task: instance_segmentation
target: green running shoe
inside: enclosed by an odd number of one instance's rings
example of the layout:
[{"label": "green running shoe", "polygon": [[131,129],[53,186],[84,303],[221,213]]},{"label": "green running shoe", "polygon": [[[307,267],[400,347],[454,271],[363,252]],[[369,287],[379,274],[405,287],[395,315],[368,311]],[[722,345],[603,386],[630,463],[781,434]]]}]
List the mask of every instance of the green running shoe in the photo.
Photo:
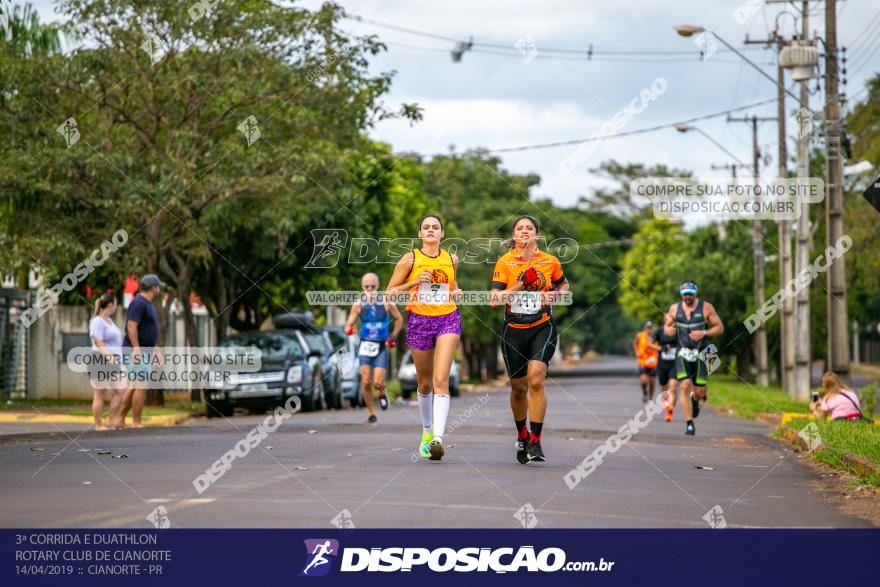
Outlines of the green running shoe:
[{"label": "green running shoe", "polygon": [[421,457],[426,458],[430,458],[431,454],[430,449],[430,445],[433,439],[433,432],[424,432],[422,436],[422,440],[419,449],[419,453]]}]

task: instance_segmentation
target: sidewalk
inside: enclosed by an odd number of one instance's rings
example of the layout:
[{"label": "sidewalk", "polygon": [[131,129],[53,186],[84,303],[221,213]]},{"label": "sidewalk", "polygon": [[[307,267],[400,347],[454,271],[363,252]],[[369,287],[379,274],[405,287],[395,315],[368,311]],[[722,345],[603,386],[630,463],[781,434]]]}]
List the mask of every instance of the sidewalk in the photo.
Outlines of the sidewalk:
[{"label": "sidewalk", "polygon": [[[74,432],[78,433],[93,427],[94,419],[90,416],[71,415],[66,413],[48,412],[39,413],[35,411],[28,412],[20,411],[5,411],[0,411],[0,436],[15,434],[25,434],[47,432]],[[143,418],[144,427],[163,427],[180,425],[190,420],[194,415],[182,412],[174,414],[151,416]],[[127,418],[127,428],[131,427],[131,419]]]}]

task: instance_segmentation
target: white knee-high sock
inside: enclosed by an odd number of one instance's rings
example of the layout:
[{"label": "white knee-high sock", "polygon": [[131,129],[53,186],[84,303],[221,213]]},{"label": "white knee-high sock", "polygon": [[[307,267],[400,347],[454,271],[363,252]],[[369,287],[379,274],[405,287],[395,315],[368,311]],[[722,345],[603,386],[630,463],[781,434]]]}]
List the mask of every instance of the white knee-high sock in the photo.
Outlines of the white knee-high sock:
[{"label": "white knee-high sock", "polygon": [[433,408],[434,412],[433,429],[433,438],[444,437],[446,424],[450,405],[450,396],[447,394],[438,394],[434,393],[434,404]]},{"label": "white knee-high sock", "polygon": [[432,393],[424,394],[417,392],[419,409],[423,428],[423,432],[430,432],[433,424],[433,404],[434,394]]}]

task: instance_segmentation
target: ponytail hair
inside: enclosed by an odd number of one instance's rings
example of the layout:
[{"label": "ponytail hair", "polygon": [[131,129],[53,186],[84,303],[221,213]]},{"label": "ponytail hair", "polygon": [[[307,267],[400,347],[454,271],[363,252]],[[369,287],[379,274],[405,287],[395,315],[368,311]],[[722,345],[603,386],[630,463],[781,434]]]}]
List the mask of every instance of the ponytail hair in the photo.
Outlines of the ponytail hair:
[{"label": "ponytail hair", "polygon": [[[540,231],[539,226],[537,219],[530,215],[521,215],[514,222],[513,226],[514,230],[516,226],[520,221],[525,219],[530,221],[535,228],[537,235]],[[512,237],[512,238],[503,241],[502,246],[509,250],[513,250],[516,246],[516,239]]]},{"label": "ponytail hair", "polygon": [[112,293],[105,293],[96,300],[95,305],[95,315],[97,316],[102,310],[106,308],[112,303],[116,301],[116,296]]}]

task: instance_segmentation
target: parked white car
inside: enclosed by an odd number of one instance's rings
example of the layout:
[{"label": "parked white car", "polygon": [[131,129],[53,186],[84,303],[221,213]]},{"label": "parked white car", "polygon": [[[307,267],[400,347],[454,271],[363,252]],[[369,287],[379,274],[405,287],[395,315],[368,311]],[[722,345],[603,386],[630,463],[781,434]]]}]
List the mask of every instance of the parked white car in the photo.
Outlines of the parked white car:
[{"label": "parked white car", "polygon": [[[402,392],[417,390],[417,379],[415,366],[412,359],[411,353],[408,349],[403,357],[398,371],[397,378],[400,383]],[[456,397],[460,395],[460,366],[459,361],[453,360],[450,372],[450,377],[449,384],[451,396]]]}]

